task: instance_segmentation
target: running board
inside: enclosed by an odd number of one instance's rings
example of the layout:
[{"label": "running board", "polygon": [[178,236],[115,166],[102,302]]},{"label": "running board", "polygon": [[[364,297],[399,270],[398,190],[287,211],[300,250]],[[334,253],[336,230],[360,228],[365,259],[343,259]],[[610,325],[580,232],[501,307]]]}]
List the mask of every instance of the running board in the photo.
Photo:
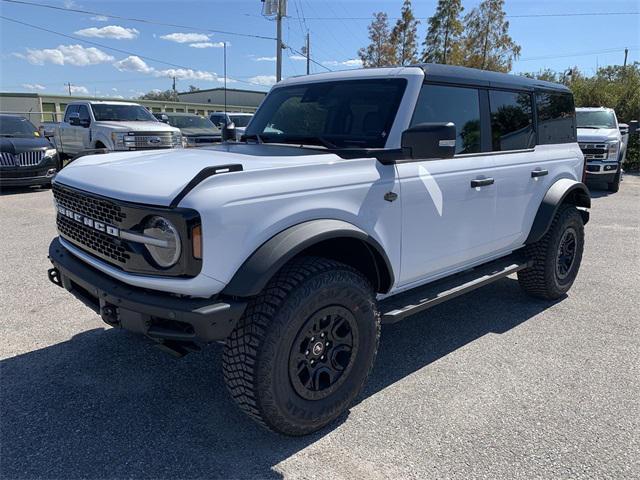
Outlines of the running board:
[{"label": "running board", "polygon": [[531,266],[531,262],[526,262],[521,255],[515,254],[481,265],[469,270],[436,281],[393,296],[380,302],[381,323],[395,323],[409,316],[417,313],[486,285]]}]

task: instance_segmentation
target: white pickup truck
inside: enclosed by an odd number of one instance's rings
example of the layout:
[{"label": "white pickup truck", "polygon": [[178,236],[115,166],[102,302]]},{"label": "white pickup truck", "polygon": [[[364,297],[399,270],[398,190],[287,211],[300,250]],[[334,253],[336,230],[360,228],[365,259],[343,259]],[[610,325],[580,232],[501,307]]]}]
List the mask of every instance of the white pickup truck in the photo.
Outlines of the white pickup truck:
[{"label": "white pickup truck", "polygon": [[180,130],[158,121],[148,110],[139,104],[126,102],[84,101],[77,101],[67,104],[63,121],[54,128],[54,140],[58,150],[64,157],[72,157],[87,151],[105,149],[109,151],[124,151],[182,147],[182,140]]}]

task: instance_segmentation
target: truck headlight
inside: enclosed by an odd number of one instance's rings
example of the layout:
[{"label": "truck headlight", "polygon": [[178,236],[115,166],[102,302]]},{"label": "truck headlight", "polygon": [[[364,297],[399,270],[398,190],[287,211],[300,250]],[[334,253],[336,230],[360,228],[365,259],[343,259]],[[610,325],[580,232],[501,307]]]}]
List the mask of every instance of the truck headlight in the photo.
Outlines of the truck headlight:
[{"label": "truck headlight", "polygon": [[111,136],[113,142],[116,149],[126,149],[135,147],[135,133],[133,132],[121,133],[123,132],[112,132]]},{"label": "truck headlight", "polygon": [[53,148],[49,148],[49,149],[44,150],[44,156],[45,158],[49,158],[54,157],[57,153],[57,149]]},{"label": "truck headlight", "polygon": [[153,259],[160,267],[167,268],[176,264],[180,257],[181,251],[181,243],[179,233],[173,224],[168,220],[159,216],[153,216],[146,222],[143,233],[147,236],[158,240],[158,243],[145,242],[145,246]]},{"label": "truck headlight", "polygon": [[172,143],[174,147],[179,147],[183,146],[183,138],[181,133],[177,132],[172,132],[171,135],[172,139]]},{"label": "truck headlight", "polygon": [[611,160],[612,159],[617,161],[618,152],[619,148],[619,141],[615,140],[607,142],[607,159]]}]

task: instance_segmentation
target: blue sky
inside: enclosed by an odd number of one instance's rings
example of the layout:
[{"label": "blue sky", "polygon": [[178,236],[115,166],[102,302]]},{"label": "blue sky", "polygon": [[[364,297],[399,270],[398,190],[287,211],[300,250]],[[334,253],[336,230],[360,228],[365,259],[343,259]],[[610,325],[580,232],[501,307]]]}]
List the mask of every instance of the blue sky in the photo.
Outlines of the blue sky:
[{"label": "blue sky", "polygon": [[[220,42],[227,42],[228,87],[267,90],[275,78],[275,42],[271,40],[202,31],[207,29],[270,37],[275,36],[275,23],[261,16],[261,2],[257,0],[194,1],[160,0],[99,1],[87,0],[30,0],[36,2],[170,24],[181,24],[181,28],[12,4],[0,0],[0,15],[75,37],[67,38],[0,19],[0,91],[67,92],[66,82],[72,82],[74,93],[130,98],[155,89],[169,89],[172,75],[178,76],[177,89],[182,91],[192,84],[202,88],[221,87],[223,74],[223,50]],[[535,71],[546,68],[562,71],[573,65],[590,75],[598,66],[623,63],[624,47],[629,47],[629,63],[640,59],[640,4],[632,0],[535,0],[507,0],[505,7],[511,25],[510,34],[522,47],[521,59],[514,64],[514,72]],[[341,1],[309,0],[289,0],[288,16],[283,27],[285,43],[299,51],[304,43],[304,33],[310,29],[312,58],[332,70],[357,67],[357,49],[367,44],[367,18],[375,11],[386,11],[390,17],[398,16],[402,0],[384,1],[345,0]],[[292,51],[284,51],[283,76],[304,74],[306,62]],[[414,0],[414,11],[418,19],[426,19],[433,13],[437,0]],[[621,11],[626,15],[549,17],[521,17],[517,16]],[[462,0],[467,12],[477,5],[480,0]],[[418,31],[420,42],[424,37],[427,23],[423,20]],[[115,51],[86,42],[95,42],[121,51]],[[313,64],[312,71],[323,71],[322,67]]]}]

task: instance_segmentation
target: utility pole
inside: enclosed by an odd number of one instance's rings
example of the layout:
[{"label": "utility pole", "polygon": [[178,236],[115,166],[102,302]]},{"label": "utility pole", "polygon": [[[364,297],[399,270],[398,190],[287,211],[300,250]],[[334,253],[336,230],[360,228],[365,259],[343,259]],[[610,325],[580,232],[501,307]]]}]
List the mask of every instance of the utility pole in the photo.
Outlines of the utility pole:
[{"label": "utility pole", "polygon": [[176,91],[176,78],[174,75],[172,78],[173,81],[172,85],[172,89],[175,95]]},{"label": "utility pole", "polygon": [[627,62],[628,52],[628,48],[625,48],[624,60],[624,64],[623,66],[626,70]]},{"label": "utility pole", "polygon": [[305,51],[306,55],[306,74],[309,75],[310,73],[310,35],[309,31],[307,31],[306,38],[306,47]]},{"label": "utility pole", "polygon": [[72,94],[71,89],[72,85],[71,82],[66,83],[68,84],[64,84],[68,86],[68,93],[70,97]]},{"label": "utility pole", "polygon": [[276,55],[276,82],[280,81],[282,77],[282,21],[284,9],[284,5],[287,0],[276,0],[277,2],[276,22],[277,26],[277,37],[276,46],[277,50]]},{"label": "utility pole", "polygon": [[227,103],[227,63],[226,46],[226,42],[227,41],[223,42],[223,46],[224,52],[223,51],[224,64],[223,68],[224,82],[224,105],[225,121],[226,123]]}]

